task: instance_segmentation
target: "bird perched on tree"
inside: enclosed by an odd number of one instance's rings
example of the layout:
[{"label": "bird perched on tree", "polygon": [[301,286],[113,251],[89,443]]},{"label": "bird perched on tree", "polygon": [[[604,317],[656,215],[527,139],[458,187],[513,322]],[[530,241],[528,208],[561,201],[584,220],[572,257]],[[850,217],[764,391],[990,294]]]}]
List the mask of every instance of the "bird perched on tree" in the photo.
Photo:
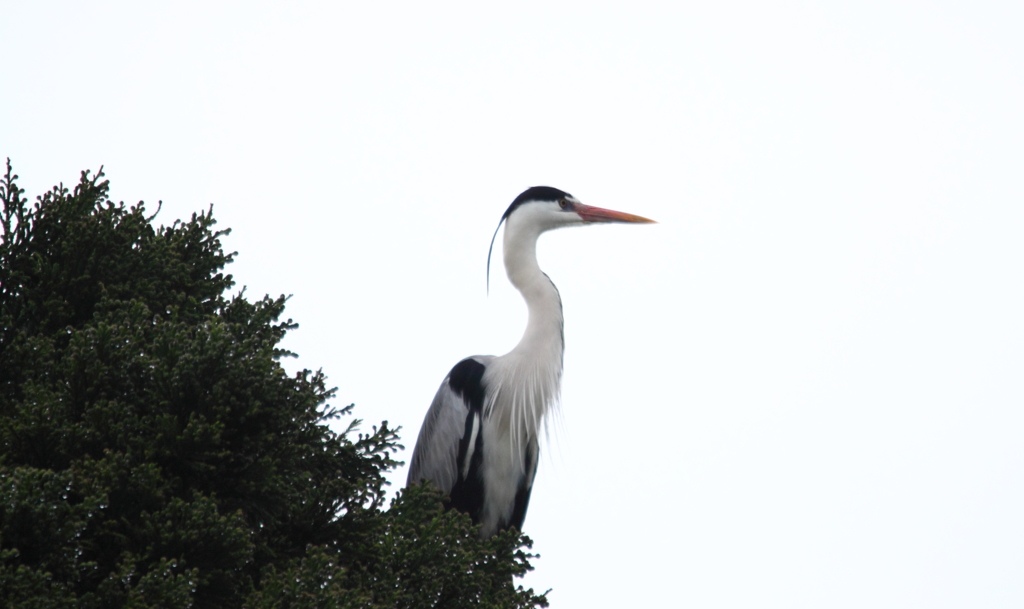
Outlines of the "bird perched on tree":
[{"label": "bird perched on tree", "polygon": [[[538,265],[536,255],[537,238],[544,232],[558,228],[608,222],[649,223],[654,221],[638,216],[585,205],[571,195],[554,187],[531,187],[518,196],[503,214],[491,243],[491,250],[498,230],[505,223],[503,255],[507,277],[523,296],[528,308],[528,323],[522,338],[513,350],[502,356],[471,356],[457,363],[443,381],[425,417],[411,461],[408,485],[428,480],[449,495],[449,506],[466,513],[480,526],[480,535],[486,538],[509,526],[522,527],[538,462],[540,425],[559,397],[564,353],[563,314],[559,291]],[[490,263],[490,250],[488,256],[488,284]]]}]

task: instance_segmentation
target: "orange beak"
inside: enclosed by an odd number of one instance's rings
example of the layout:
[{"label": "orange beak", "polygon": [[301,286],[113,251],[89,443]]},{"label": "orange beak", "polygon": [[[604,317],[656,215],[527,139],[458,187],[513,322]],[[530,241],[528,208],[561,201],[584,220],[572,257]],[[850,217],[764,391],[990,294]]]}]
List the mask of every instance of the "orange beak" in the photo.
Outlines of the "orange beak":
[{"label": "orange beak", "polygon": [[656,221],[640,216],[612,210],[580,204],[575,204],[574,211],[586,222],[607,222],[630,223],[656,223]]}]

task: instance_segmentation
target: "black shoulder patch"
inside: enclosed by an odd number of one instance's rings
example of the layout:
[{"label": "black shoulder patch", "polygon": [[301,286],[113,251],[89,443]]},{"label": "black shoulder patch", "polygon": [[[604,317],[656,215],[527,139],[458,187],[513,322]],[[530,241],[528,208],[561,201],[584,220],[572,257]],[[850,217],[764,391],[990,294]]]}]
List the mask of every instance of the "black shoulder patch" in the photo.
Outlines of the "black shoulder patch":
[{"label": "black shoulder patch", "polygon": [[[447,377],[450,389],[460,397],[468,407],[469,411],[465,420],[465,427],[459,446],[456,462],[458,469],[458,477],[449,494],[449,506],[462,512],[469,514],[474,523],[479,523],[482,512],[484,496],[484,483],[481,473],[481,466],[483,458],[483,424],[484,388],[482,379],[486,366],[471,358],[467,358],[455,365]],[[472,430],[477,426],[477,432],[474,440]],[[468,445],[471,441],[475,441],[472,448]]]},{"label": "black shoulder patch", "polygon": [[563,197],[572,196],[567,193],[556,188],[545,186],[535,186],[528,189],[519,195],[512,203],[503,215],[501,219],[507,219],[510,214],[519,206],[529,201],[557,201]]},{"label": "black shoulder patch", "polygon": [[485,366],[472,358],[467,358],[455,365],[449,374],[449,387],[464,400],[472,412],[481,412],[484,404],[484,387],[482,382]]}]

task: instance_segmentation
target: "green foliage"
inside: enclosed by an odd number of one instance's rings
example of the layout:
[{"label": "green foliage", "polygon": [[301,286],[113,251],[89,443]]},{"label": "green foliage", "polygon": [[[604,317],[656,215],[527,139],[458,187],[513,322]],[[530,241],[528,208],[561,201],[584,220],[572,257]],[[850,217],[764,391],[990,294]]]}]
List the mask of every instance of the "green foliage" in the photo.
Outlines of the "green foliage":
[{"label": "green foliage", "polygon": [[289,354],[278,346],[294,322],[281,320],[285,297],[247,301],[243,294],[229,296],[233,277],[222,272],[233,256],[224,252],[210,211],[155,230],[143,207],[110,203],[103,174],[84,173],[72,192],[60,185],[28,205],[9,166],[1,184],[3,237],[0,243],[0,599],[5,607],[254,607],[546,607],[546,599],[511,583],[529,569],[529,540],[513,531],[482,541],[465,515],[443,510],[440,496],[430,488],[407,489],[384,511],[385,473],[397,465],[398,435],[386,423],[360,434],[353,419],[344,433],[334,433],[327,423],[351,415],[351,407],[332,408],[324,374],[305,370],[289,377],[278,361]]}]

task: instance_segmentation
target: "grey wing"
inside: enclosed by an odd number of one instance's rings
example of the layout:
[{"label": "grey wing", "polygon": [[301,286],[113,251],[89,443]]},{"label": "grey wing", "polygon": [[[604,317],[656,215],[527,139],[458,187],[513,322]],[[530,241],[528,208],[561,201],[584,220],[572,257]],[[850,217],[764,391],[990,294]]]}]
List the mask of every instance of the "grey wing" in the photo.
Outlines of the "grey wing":
[{"label": "grey wing", "polygon": [[479,367],[481,372],[494,356],[476,356],[462,361],[454,367],[439,388],[427,413],[420,431],[411,461],[407,484],[419,483],[423,480],[429,480],[445,493],[450,493],[459,477],[459,448],[467,427],[467,419],[475,412],[479,414],[476,396],[483,392],[471,392],[462,373],[469,367]]}]

